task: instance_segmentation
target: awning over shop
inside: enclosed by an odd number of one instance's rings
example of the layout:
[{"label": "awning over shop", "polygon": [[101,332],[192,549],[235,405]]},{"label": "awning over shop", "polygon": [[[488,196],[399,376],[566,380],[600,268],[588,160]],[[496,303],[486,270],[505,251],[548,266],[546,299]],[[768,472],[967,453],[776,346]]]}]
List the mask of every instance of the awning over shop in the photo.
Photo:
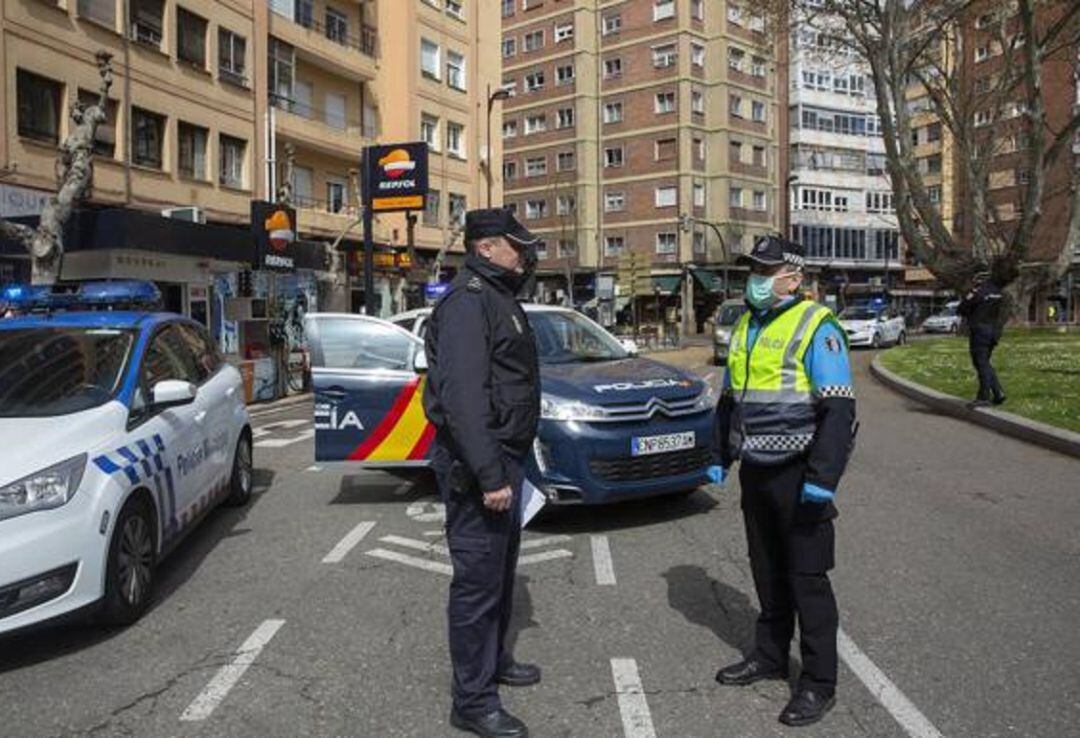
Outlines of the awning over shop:
[{"label": "awning over shop", "polygon": [[659,293],[665,295],[675,295],[679,294],[681,279],[681,275],[652,275],[652,286],[654,295],[658,289]]},{"label": "awning over shop", "polygon": [[714,271],[707,269],[697,268],[691,271],[696,281],[706,290],[710,293],[715,294],[722,294],[724,290],[723,278]]}]

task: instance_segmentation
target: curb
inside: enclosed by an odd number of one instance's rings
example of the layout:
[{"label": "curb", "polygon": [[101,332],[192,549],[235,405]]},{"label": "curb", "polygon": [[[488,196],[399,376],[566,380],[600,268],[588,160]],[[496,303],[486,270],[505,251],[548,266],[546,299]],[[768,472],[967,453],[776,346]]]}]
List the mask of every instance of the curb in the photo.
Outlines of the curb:
[{"label": "curb", "polygon": [[253,418],[273,413],[312,401],[313,396],[311,392],[307,392],[302,394],[292,396],[275,401],[248,405],[249,415]]},{"label": "curb", "polygon": [[966,402],[956,397],[939,392],[901,377],[882,366],[878,356],[871,361],[871,372],[875,378],[887,387],[900,394],[929,406],[937,411],[993,430],[1002,434],[1064,454],[1080,458],[1080,434],[992,408],[969,408]]}]

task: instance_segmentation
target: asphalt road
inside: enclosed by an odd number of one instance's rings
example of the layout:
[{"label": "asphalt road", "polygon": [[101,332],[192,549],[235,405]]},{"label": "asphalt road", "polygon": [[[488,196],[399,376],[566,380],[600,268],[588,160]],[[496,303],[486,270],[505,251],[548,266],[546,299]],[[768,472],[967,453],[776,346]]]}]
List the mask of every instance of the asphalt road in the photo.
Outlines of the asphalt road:
[{"label": "asphalt road", "polygon": [[[530,527],[516,588],[516,654],[545,668],[542,685],[503,692],[506,706],[528,722],[535,736],[887,736],[1060,736],[1076,734],[1080,713],[1080,641],[1075,632],[1080,609],[1079,462],[927,411],[882,389],[866,373],[869,354],[859,354],[857,384],[862,425],[855,458],[839,494],[837,589],[844,635],[838,706],[821,725],[794,731],[776,722],[789,687],[776,681],[742,689],[717,686],[712,674],[749,647],[756,604],[748,572],[736,481],[688,496],[600,509],[563,510]],[[444,723],[449,709],[444,607],[448,578],[431,479],[313,469],[308,406],[257,418],[262,446],[256,449],[258,495],[246,510],[217,510],[162,567],[156,604],[141,622],[123,631],[76,625],[0,640],[0,735],[437,737],[459,735]]]}]

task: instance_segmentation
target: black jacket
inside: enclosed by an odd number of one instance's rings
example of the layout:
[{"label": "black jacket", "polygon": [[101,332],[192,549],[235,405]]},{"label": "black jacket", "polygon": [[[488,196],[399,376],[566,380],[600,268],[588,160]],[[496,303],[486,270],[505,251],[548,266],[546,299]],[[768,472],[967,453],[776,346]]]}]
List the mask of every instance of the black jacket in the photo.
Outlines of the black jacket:
[{"label": "black jacket", "polygon": [[439,441],[447,444],[452,454],[466,463],[483,492],[497,490],[510,483],[503,465],[504,454],[522,457],[529,451],[537,430],[540,407],[540,375],[535,340],[525,314],[515,296],[523,278],[471,254],[446,295],[437,303],[428,324],[424,345],[429,367],[423,402],[428,419],[437,427]]},{"label": "black jacket", "polygon": [[990,281],[986,281],[966,295],[958,307],[958,313],[967,319],[971,338],[977,340],[989,340],[996,341],[1000,339],[1003,320],[1004,296],[1001,289]]}]

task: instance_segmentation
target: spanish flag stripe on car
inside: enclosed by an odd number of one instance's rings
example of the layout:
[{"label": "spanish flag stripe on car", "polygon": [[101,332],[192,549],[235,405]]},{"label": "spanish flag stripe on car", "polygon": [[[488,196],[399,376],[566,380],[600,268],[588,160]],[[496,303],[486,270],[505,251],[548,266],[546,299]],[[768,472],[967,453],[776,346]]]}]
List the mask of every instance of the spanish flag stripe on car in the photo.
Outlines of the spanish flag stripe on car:
[{"label": "spanish flag stripe on car", "polygon": [[418,378],[404,387],[397,397],[388,413],[372,432],[349,456],[349,460],[360,461],[389,461],[406,459],[422,445],[426,429],[429,425],[423,411],[422,396],[423,378]]},{"label": "spanish flag stripe on car", "polygon": [[426,456],[436,433],[434,425],[425,419],[425,427],[420,439],[409,454],[408,460],[423,460]]}]

